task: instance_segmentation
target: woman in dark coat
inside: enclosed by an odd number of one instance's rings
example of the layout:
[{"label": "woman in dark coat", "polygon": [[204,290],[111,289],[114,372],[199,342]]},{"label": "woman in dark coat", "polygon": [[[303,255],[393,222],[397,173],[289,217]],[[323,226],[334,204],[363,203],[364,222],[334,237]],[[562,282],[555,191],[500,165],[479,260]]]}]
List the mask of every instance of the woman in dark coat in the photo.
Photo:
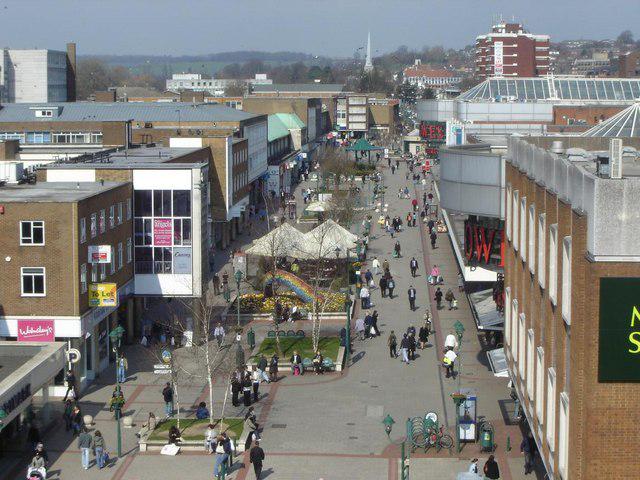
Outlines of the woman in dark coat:
[{"label": "woman in dark coat", "polygon": [[418,335],[419,345],[421,349],[424,349],[426,345],[428,342],[429,333],[427,329],[426,325],[424,325],[420,327]]},{"label": "woman in dark coat", "polygon": [[274,353],[270,360],[269,366],[269,370],[270,380],[273,382],[277,381],[278,371],[278,356]]},{"label": "woman in dark coat", "polygon": [[251,396],[252,382],[250,374],[247,371],[243,379],[242,383],[243,397],[244,406],[249,407],[251,404]]}]

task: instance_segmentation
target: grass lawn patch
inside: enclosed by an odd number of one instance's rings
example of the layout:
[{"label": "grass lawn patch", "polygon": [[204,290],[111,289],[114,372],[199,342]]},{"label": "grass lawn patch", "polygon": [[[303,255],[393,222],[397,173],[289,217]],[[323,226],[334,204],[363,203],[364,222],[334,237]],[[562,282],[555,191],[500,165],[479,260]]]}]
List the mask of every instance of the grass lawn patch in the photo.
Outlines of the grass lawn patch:
[{"label": "grass lawn patch", "polygon": [[[180,419],[181,434],[184,441],[204,441],[204,434],[209,423],[209,419],[200,420],[192,418]],[[226,432],[230,437],[235,439],[239,438],[244,427],[244,420],[241,418],[225,418],[224,423],[220,426],[220,419],[214,419],[214,425],[216,430],[220,432]],[[152,441],[168,441],[168,433],[170,428],[178,423],[176,419],[170,419],[161,422],[148,438]]]},{"label": "grass lawn patch", "polygon": [[[312,359],[315,354],[312,347],[312,338],[308,337],[300,338],[290,337],[280,338],[280,344],[283,356],[281,360],[287,362],[295,350],[300,354],[303,359],[306,358]],[[335,361],[336,359],[339,347],[339,338],[335,337],[321,337],[318,344],[321,352],[324,357]],[[251,358],[257,358],[260,354],[264,354],[269,359],[277,350],[276,339],[272,338],[267,338],[261,344],[257,355]]]}]

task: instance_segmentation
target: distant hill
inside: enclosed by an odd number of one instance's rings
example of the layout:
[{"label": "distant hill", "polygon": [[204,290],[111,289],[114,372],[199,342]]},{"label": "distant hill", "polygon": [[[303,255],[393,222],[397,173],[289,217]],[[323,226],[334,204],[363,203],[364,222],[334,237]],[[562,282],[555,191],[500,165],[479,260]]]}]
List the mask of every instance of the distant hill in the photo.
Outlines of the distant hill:
[{"label": "distant hill", "polygon": [[207,75],[213,75],[225,66],[232,63],[242,63],[250,61],[261,61],[268,65],[286,64],[299,62],[308,63],[316,61],[326,62],[327,58],[317,60],[314,55],[298,52],[273,52],[251,51],[236,51],[197,55],[169,56],[145,55],[90,55],[80,56],[80,58],[91,58],[100,60],[111,66],[122,66],[128,68],[132,74],[148,73],[167,77],[174,73],[184,72],[201,73]]}]

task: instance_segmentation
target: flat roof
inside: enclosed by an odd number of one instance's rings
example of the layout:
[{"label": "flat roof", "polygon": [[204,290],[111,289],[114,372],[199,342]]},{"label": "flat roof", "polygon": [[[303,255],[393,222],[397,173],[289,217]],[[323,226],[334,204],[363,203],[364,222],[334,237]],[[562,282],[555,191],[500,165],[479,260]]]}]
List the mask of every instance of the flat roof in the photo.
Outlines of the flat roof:
[{"label": "flat roof", "polygon": [[84,169],[88,168],[97,169],[165,168],[191,168],[200,167],[208,162],[169,163],[179,158],[194,152],[202,150],[207,147],[182,148],[156,147],[146,147],[101,151],[96,152],[69,159],[61,160],[44,165],[40,169],[62,169],[77,168]]},{"label": "flat roof", "polygon": [[0,187],[0,202],[23,202],[28,203],[37,202],[48,203],[53,202],[57,203],[76,202],[111,190],[126,184],[126,182],[114,182],[106,181],[104,182],[39,182],[33,185],[27,184],[18,185],[13,184]]},{"label": "flat roof", "polygon": [[[255,118],[261,115],[246,112],[217,103],[156,102],[73,102],[51,103],[8,103],[0,106],[0,122],[8,123],[31,122],[45,123],[58,122],[95,122],[136,120],[151,122],[155,121],[168,122],[192,122],[196,121],[213,122],[235,122]],[[35,111],[39,109],[56,109],[57,113],[50,117],[35,117]]]},{"label": "flat roof", "polygon": [[312,83],[294,83],[292,84],[259,84],[253,85],[253,92],[259,93],[260,92],[332,92],[339,93],[343,91],[345,86],[344,84],[334,84]]}]

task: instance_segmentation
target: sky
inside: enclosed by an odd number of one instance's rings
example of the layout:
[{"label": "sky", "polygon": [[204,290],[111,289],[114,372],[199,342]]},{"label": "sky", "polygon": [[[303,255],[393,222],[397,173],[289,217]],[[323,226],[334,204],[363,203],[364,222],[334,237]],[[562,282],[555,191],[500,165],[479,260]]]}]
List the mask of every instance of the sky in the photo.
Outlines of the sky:
[{"label": "sky", "polygon": [[583,38],[598,39],[613,38],[628,28],[640,39],[640,15],[639,0],[387,0],[0,0],[0,36],[4,46],[14,48],[40,48],[63,49],[68,40],[78,43],[78,54],[119,54],[190,55],[240,50],[291,51],[338,57],[351,57],[357,48],[366,44],[367,30],[371,30],[373,54],[391,51],[402,45],[418,49],[426,45],[460,48],[473,43],[476,35],[487,32],[495,16],[502,15],[505,20],[519,19],[531,33],[550,34],[553,41]]}]

